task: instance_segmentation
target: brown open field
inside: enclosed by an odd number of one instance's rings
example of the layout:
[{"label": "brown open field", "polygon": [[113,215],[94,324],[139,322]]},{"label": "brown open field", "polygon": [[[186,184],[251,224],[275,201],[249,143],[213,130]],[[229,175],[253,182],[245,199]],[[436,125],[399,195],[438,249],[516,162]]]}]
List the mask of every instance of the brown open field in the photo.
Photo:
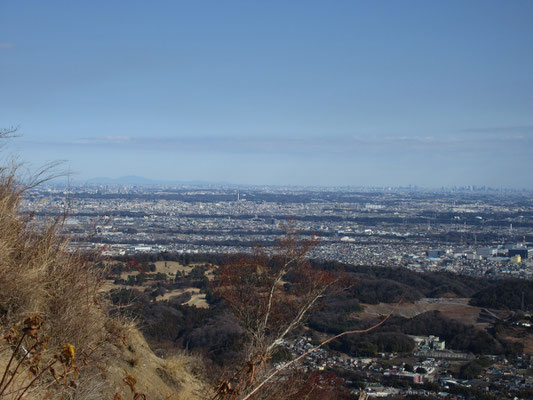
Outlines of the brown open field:
[{"label": "brown open field", "polygon": [[[492,310],[488,311],[482,308],[468,305],[469,298],[440,298],[436,299],[430,298],[424,298],[414,303],[402,303],[396,311],[396,315],[411,318],[419,314],[430,311],[438,310],[444,315],[449,318],[454,319],[466,324],[471,324],[483,329],[486,329],[491,326],[492,314],[501,318],[506,318],[509,314],[509,312]],[[382,315],[387,315],[393,308],[394,304],[381,303],[376,305],[370,304],[362,304],[364,307],[364,311],[358,314],[359,318],[372,317]]]},{"label": "brown open field", "polygon": [[174,296],[180,295],[186,292],[190,292],[193,293],[193,296],[200,293],[200,289],[191,287],[190,288],[174,289],[176,290],[169,291],[162,296],[158,296],[156,301],[162,301],[167,300]]},{"label": "brown open field", "polygon": [[156,266],[156,272],[159,272],[169,274],[175,276],[176,272],[178,271],[182,272],[186,274],[190,272],[192,270],[192,266],[186,266],[182,265],[177,262],[173,261],[158,261],[154,263]]},{"label": "brown open field", "polygon": [[[197,265],[204,265],[202,264],[191,264],[187,266],[182,265],[177,262],[173,261],[155,261],[156,268],[156,272],[159,272],[169,274],[172,276],[175,276],[177,271],[187,274]],[[217,267],[211,267],[206,273],[207,278],[212,281],[213,275],[212,269]]]},{"label": "brown open field", "polygon": [[[157,296],[157,301],[164,301],[170,299],[171,297],[180,295],[186,292],[190,292],[192,295],[191,299],[184,304],[190,305],[200,308],[208,308],[209,306],[207,302],[206,303],[205,293],[200,293],[200,289],[193,287],[170,290],[162,296]],[[197,265],[205,265],[203,264],[191,264],[186,266],[174,261],[159,261],[154,263],[156,266],[156,271],[153,273],[163,273],[169,276],[170,280],[174,277],[178,271],[186,275]],[[107,292],[116,289],[127,288],[142,291],[153,285],[152,281],[148,281],[143,285],[127,285],[115,284],[112,280],[108,280],[103,283],[101,290],[103,292]],[[127,280],[129,276],[134,276],[139,274],[139,271],[122,272],[119,278]],[[207,278],[211,281],[214,277],[213,270],[217,266],[212,266],[206,273]]]},{"label": "brown open field", "polygon": [[123,288],[139,290],[139,291],[143,291],[147,288],[145,286],[137,285],[124,285],[112,283],[114,282],[110,280],[106,280],[102,285],[100,289],[100,292],[108,292],[114,289],[123,289]]},{"label": "brown open field", "polygon": [[194,306],[198,308],[209,308],[209,304],[207,302],[205,297],[205,293],[199,293],[194,295],[193,295],[191,299],[186,303],[185,304],[187,305]]}]

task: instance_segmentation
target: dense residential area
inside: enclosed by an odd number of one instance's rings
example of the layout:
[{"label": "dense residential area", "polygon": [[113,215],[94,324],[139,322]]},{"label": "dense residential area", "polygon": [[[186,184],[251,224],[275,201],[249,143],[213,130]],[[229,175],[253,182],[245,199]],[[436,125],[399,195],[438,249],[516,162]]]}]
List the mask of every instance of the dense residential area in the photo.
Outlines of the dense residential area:
[{"label": "dense residential area", "polygon": [[[283,372],[287,368],[320,380],[334,379],[327,385],[339,388],[338,398],[506,398],[511,395],[526,399],[533,391],[533,320],[530,311],[533,307],[530,251],[533,204],[523,192],[503,192],[468,188],[430,192],[411,188],[379,190],[308,190],[289,188],[239,188],[85,187],[49,187],[33,190],[23,203],[23,211],[31,215],[36,226],[69,212],[63,223],[64,231],[73,237],[70,248],[101,252],[105,257],[100,266],[108,271],[105,291],[119,311],[141,323],[142,331],[157,354],[163,356],[172,348],[200,353],[213,368],[225,368],[239,359],[244,332],[216,291],[220,266],[262,250],[266,255],[273,254],[289,228],[297,232],[301,240],[313,240],[307,254],[314,269],[342,272],[349,283],[342,291],[326,298],[306,319],[303,326],[281,341],[268,363]],[[386,318],[385,323],[367,333],[343,334],[350,331],[363,332]],[[321,344],[339,334],[337,339]]]},{"label": "dense residential area", "polygon": [[528,243],[533,242],[533,203],[527,192],[494,190],[489,188],[461,188],[433,191],[412,188],[396,189],[324,189],[220,187],[180,187],[117,185],[85,185],[69,187],[46,187],[35,189],[22,205],[37,221],[69,213],[64,225],[76,241],[73,246],[80,248],[103,248],[107,255],[169,252],[183,254],[220,254],[245,252],[255,245],[273,246],[284,233],[282,225],[291,222],[303,237],[317,237],[320,243],[313,251],[312,258],[364,265],[402,266],[415,271],[446,271],[476,276],[530,278],[533,262],[528,259]]}]

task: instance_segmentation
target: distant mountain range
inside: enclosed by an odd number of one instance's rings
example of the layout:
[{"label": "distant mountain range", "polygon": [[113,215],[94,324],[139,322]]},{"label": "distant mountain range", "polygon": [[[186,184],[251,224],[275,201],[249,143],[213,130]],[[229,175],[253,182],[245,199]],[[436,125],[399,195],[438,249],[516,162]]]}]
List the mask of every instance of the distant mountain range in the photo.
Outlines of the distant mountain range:
[{"label": "distant mountain range", "polygon": [[132,175],[115,178],[103,177],[97,177],[86,180],[76,180],[75,184],[88,184],[92,185],[96,184],[111,185],[136,185],[140,186],[161,185],[176,185],[213,186],[211,185],[220,186],[237,186],[227,182],[188,181],[178,181],[153,179]]}]

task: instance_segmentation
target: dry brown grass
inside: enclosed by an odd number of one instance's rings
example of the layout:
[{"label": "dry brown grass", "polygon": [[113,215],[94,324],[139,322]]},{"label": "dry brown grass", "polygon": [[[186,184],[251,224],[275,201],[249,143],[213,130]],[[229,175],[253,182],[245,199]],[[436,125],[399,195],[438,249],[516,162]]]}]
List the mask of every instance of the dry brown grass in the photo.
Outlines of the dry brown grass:
[{"label": "dry brown grass", "polygon": [[[62,234],[63,217],[49,222],[48,226],[37,230],[33,224],[31,215],[22,215],[18,210],[25,191],[45,178],[47,169],[23,184],[17,178],[17,166],[0,168],[0,381],[0,399],[68,399],[87,400],[112,398],[119,393],[125,399],[131,397],[130,388],[124,382],[126,371],[130,370],[137,382],[137,389],[151,399],[198,399],[205,390],[202,380],[188,370],[197,361],[185,357],[162,360],[155,356],[140,333],[132,322],[118,317],[110,317],[102,288],[104,272],[84,254],[67,251],[68,241]],[[29,316],[39,319],[39,326],[33,330],[28,328]],[[64,359],[65,349],[72,349],[72,358]],[[37,343],[32,353],[27,351],[33,343]]]},{"label": "dry brown grass", "polygon": [[[0,373],[9,376],[16,374],[27,376],[30,362],[39,361],[26,396],[42,386],[50,390],[53,369],[46,370],[65,345],[74,346],[80,369],[96,360],[102,354],[97,351],[107,339],[109,333],[105,327],[109,320],[104,302],[97,293],[102,281],[103,271],[96,269],[83,254],[67,252],[67,240],[61,234],[63,217],[52,221],[43,229],[38,231],[32,227],[32,215],[21,215],[19,208],[25,190],[41,181],[45,176],[44,171],[23,184],[17,177],[17,166],[0,169],[0,351],[2,355],[0,362]],[[21,362],[20,352],[24,352],[32,336],[23,333],[23,323],[30,315],[38,315],[42,322],[38,333],[46,340],[46,346],[38,355],[38,361],[33,354]],[[18,390],[28,383],[27,379],[12,379],[4,394],[15,391],[11,397],[18,398]],[[17,333],[10,344],[5,335],[10,329]],[[8,365],[11,354],[15,355],[8,369]],[[13,345],[20,341],[19,346]]]},{"label": "dry brown grass", "polygon": [[80,351],[88,351],[102,339],[102,335],[107,317],[97,290],[102,282],[102,272],[95,269],[84,255],[66,252],[67,240],[61,236],[62,218],[55,220],[44,230],[37,232],[30,225],[31,217],[21,215],[18,208],[25,188],[15,180],[14,170],[4,171],[0,178],[0,319],[4,327],[10,327],[21,321],[31,314],[38,313],[46,323],[42,327],[50,337],[52,346],[60,346],[67,342],[72,344]]}]

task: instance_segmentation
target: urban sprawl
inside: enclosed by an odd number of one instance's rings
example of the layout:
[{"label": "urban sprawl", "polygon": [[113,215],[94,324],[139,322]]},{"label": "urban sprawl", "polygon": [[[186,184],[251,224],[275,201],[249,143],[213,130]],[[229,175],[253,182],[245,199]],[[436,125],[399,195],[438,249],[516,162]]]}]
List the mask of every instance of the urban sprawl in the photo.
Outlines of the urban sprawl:
[{"label": "urban sprawl", "polygon": [[[347,189],[311,189],[271,187],[231,187],[102,185],[64,186],[38,187],[28,192],[22,207],[37,226],[59,217],[70,237],[72,249],[97,250],[108,256],[124,256],[150,253],[207,254],[247,253],[256,245],[271,249],[285,233],[284,225],[291,225],[304,239],[317,238],[318,242],[310,257],[359,265],[407,268],[416,272],[439,271],[498,279],[507,277],[531,279],[533,265],[528,248],[533,241],[533,202],[529,192],[505,191],[471,187],[432,191],[413,188]],[[353,380],[366,383],[358,398],[428,395],[432,398],[462,398],[459,391],[473,387],[485,393],[519,392],[533,387],[533,378],[523,372],[533,370],[533,357],[523,353],[511,360],[502,355],[485,355],[486,373],[461,380],[449,373],[454,365],[476,365],[474,354],[446,348],[444,341],[435,336],[410,336],[416,346],[409,355],[383,351],[373,357],[353,357],[323,349],[310,352],[314,345],[309,337],[299,337],[285,341],[283,345],[294,357],[309,352],[298,367],[307,370],[336,370],[353,371],[343,380],[347,385]],[[529,330],[533,323],[532,315],[523,311],[508,323]],[[468,299],[421,299],[417,304],[443,304],[467,306]],[[506,319],[486,308],[479,312],[493,321]]]},{"label": "urban sprawl", "polygon": [[273,246],[284,234],[283,225],[290,224],[305,238],[316,237],[320,242],[310,255],[315,258],[362,265],[401,266],[416,271],[446,271],[477,276],[498,276],[530,278],[532,262],[528,258],[528,246],[533,240],[533,202],[528,193],[471,188],[431,191],[410,188],[398,189],[325,189],[218,187],[182,187],[115,185],[86,185],[71,187],[41,187],[29,193],[23,205],[24,210],[33,215],[36,223],[67,214],[64,227],[74,240],[71,246],[84,249],[103,248],[106,255],[122,255],[146,252],[201,253],[233,253],[246,252],[256,245]]}]

